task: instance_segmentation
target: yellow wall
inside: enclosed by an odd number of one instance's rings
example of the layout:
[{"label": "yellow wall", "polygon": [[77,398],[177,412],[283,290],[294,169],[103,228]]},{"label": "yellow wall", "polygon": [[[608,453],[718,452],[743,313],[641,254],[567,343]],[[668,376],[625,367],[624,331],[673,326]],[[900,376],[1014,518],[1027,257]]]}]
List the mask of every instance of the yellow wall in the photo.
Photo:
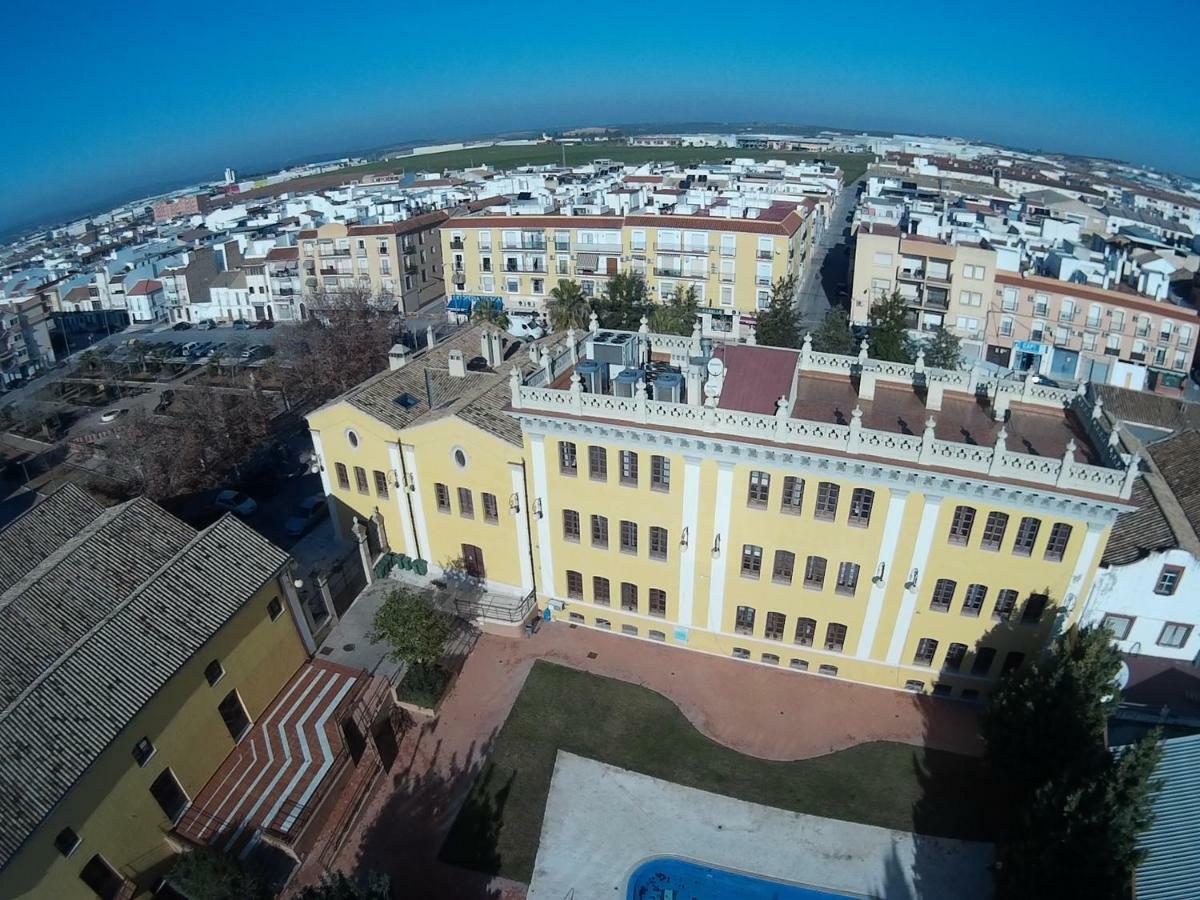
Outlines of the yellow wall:
[{"label": "yellow wall", "polygon": [[[79,878],[79,873],[95,853],[101,855],[113,869],[147,889],[169,861],[171,852],[163,836],[172,826],[149,792],[150,784],[169,766],[187,795],[194,799],[235,745],[216,707],[231,690],[237,689],[250,720],[255,721],[307,657],[284,596],[274,580],[257,593],[145,706],[32,836],[0,875],[0,897],[95,900],[95,895]],[[68,826],[82,839],[72,856],[64,857],[54,848],[54,838]],[[149,737],[157,750],[145,766],[140,768],[130,754],[141,737]],[[215,685],[209,685],[203,671],[213,659],[219,659],[226,673]],[[271,621],[266,606],[276,596],[284,603],[284,614]]]}]

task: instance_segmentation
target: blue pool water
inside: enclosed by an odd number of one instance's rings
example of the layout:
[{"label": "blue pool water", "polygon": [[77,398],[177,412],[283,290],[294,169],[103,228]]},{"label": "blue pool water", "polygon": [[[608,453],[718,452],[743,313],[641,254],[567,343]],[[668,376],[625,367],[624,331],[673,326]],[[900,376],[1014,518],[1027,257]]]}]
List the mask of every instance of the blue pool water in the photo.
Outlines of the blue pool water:
[{"label": "blue pool water", "polygon": [[851,895],[833,893],[707,866],[674,857],[661,857],[646,861],[633,872],[628,881],[627,900],[843,900]]}]

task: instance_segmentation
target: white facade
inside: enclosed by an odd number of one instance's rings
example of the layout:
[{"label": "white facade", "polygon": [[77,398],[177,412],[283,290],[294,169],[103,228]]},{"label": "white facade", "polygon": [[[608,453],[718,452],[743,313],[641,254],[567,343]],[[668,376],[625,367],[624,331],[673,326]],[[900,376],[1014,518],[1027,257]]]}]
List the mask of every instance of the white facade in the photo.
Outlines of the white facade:
[{"label": "white facade", "polygon": [[1182,660],[1200,660],[1200,561],[1188,551],[1176,548],[1151,554],[1133,563],[1101,569],[1096,576],[1082,618],[1083,624],[1107,624],[1117,638],[1118,648],[1126,653]]}]

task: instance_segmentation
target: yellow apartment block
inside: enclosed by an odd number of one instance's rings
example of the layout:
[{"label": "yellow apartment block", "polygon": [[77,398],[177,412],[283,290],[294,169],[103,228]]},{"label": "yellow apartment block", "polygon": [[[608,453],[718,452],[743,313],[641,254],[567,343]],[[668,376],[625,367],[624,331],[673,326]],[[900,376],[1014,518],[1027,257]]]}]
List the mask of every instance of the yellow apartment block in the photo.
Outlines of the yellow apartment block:
[{"label": "yellow apartment block", "polygon": [[183,846],[172,830],[247,727],[264,710],[313,649],[311,631],[291,584],[288,556],[231,515],[199,533],[143,498],[106,510],[69,484],[0,531],[0,633],[5,644],[0,740],[6,754],[0,765],[0,896],[7,898],[122,899],[149,892]]},{"label": "yellow apartment block", "polygon": [[996,677],[1040,653],[1053,634],[1076,622],[1116,514],[1126,509],[1136,465],[1111,438],[1087,394],[966,371],[946,371],[814,352],[742,345],[714,346],[698,337],[608,332],[551,336],[533,346],[505,346],[497,333],[471,328],[449,343],[359,387],[309,418],[332,501],[344,523],[350,515],[383,523],[392,549],[426,560],[434,575],[457,559],[496,596],[523,597],[530,590],[555,619],[749,661],[893,688],[971,699],[982,697]]},{"label": "yellow apartment block", "polygon": [[554,286],[562,279],[577,280],[586,296],[602,295],[607,278],[620,272],[635,272],[645,277],[651,298],[663,301],[681,291],[694,287],[701,306],[751,315],[769,304],[771,285],[780,278],[804,273],[818,227],[820,208],[814,200],[796,202],[776,201],[765,207],[736,210],[716,206],[686,214],[574,216],[568,215],[500,215],[484,211],[454,215],[441,226],[447,292],[451,308],[465,307],[481,297],[500,302],[508,310],[541,310]]}]

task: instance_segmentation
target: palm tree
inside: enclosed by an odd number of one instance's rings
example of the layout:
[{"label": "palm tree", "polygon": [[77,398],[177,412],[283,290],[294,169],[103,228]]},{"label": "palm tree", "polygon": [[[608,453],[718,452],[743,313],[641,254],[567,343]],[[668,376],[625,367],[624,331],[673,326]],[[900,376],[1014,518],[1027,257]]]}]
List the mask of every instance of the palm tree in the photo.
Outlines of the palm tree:
[{"label": "palm tree", "polygon": [[470,321],[480,323],[489,323],[503,330],[508,328],[509,322],[507,314],[502,307],[489,302],[477,302],[471,309],[469,315]]},{"label": "palm tree", "polygon": [[592,310],[577,281],[562,278],[551,291],[551,299],[546,308],[551,325],[555,331],[573,328],[580,330],[588,327]]}]

